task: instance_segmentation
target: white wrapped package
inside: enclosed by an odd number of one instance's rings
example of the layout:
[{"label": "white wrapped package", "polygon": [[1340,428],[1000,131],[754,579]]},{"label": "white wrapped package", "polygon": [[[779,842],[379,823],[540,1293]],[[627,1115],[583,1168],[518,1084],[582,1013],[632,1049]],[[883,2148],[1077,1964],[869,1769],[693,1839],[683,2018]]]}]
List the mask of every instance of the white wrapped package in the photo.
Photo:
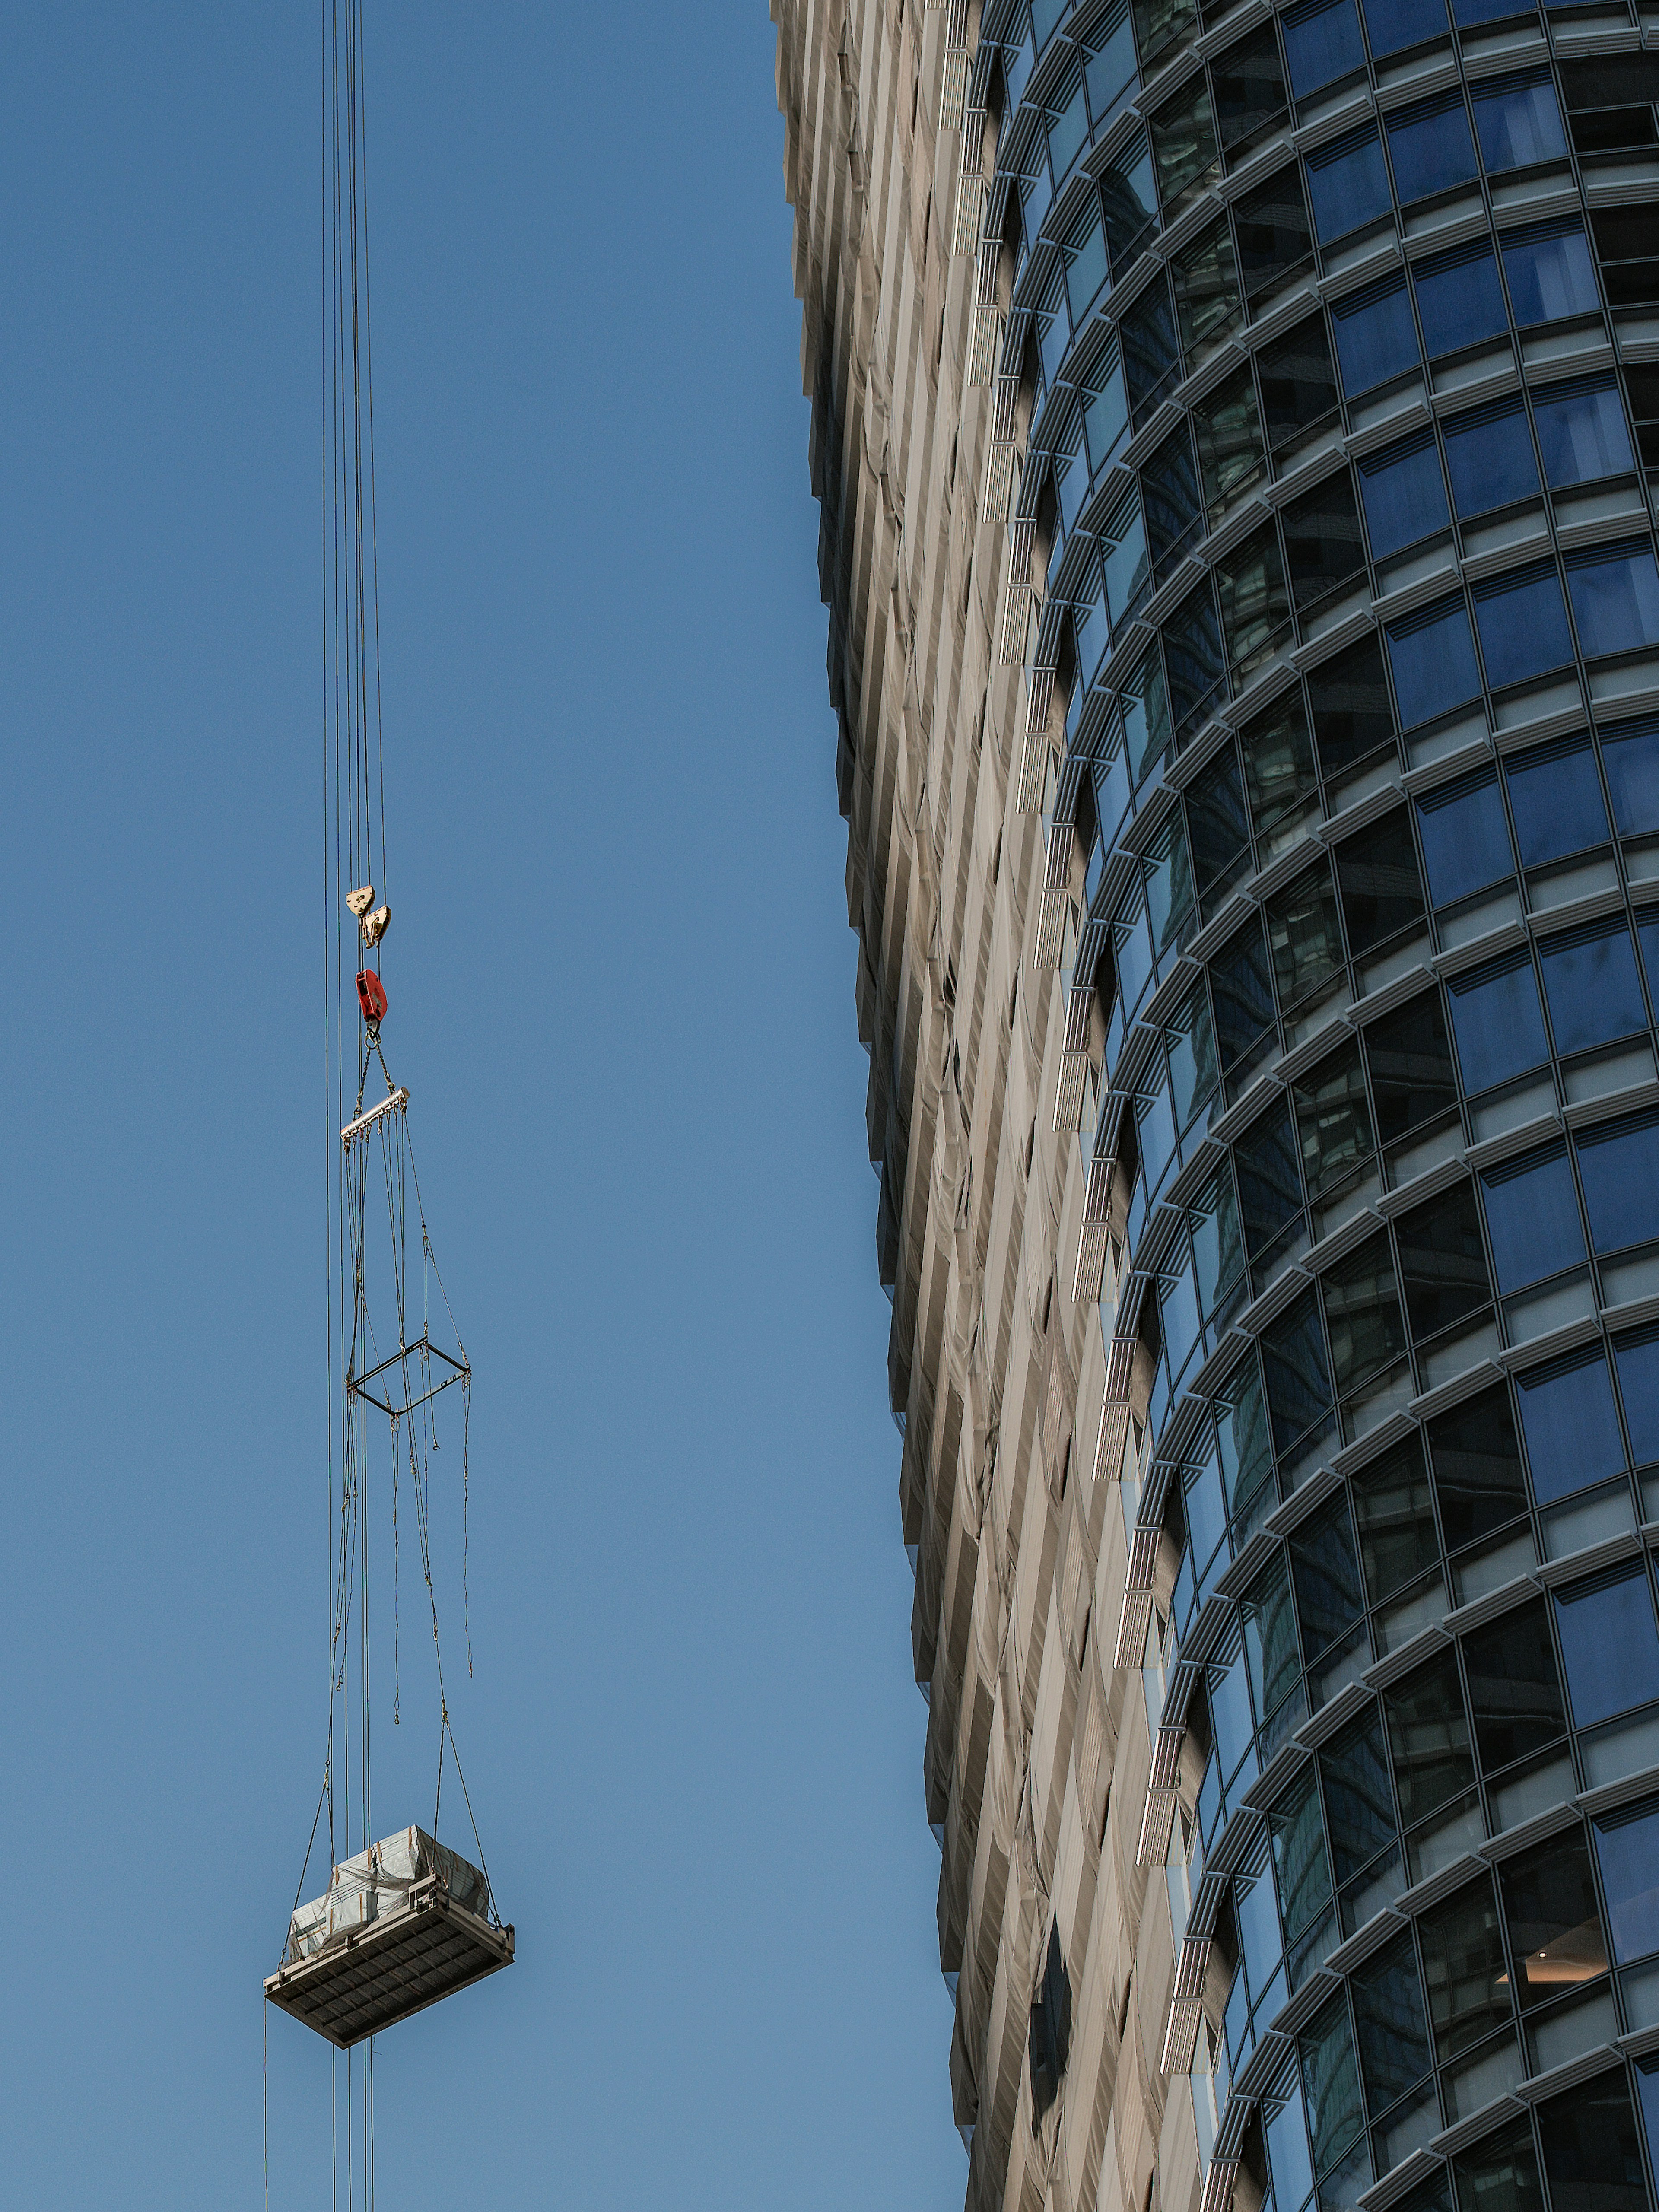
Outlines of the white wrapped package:
[{"label": "white wrapped package", "polygon": [[326,1894],[301,1905],[293,1916],[283,1962],[288,1966],[319,1953],[346,1935],[404,1907],[414,1884],[434,1875],[452,1900],[485,1920],[489,1918],[489,1887],[483,1875],[471,1863],[417,1827],[410,1826],[335,1867]]}]

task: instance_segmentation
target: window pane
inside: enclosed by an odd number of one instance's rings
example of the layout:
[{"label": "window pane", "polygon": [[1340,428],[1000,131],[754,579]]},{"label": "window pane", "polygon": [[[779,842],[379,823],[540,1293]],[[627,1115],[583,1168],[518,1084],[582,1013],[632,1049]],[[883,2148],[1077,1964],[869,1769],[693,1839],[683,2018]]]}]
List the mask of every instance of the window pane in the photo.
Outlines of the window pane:
[{"label": "window pane", "polygon": [[1439,1547],[1420,1443],[1414,1433],[1351,1478],[1363,1571],[1370,1602],[1377,1605],[1438,1560]]},{"label": "window pane", "polygon": [[1387,164],[1375,126],[1368,125],[1308,159],[1309,192],[1316,236],[1325,244],[1392,210],[1392,202]]},{"label": "window pane", "polygon": [[1544,943],[1540,949],[1545,988],[1558,1050],[1565,1054],[1645,1031],[1647,1018],[1628,928],[1622,921],[1610,926],[1591,925]]},{"label": "window pane", "polygon": [[1547,387],[1533,395],[1534,410],[1547,480],[1553,489],[1630,471],[1634,465],[1624,412],[1616,386],[1610,380]]},{"label": "window pane", "polygon": [[1565,140],[1554,91],[1547,72],[1541,71],[1472,87],[1476,131],[1485,166],[1492,173],[1565,156]]},{"label": "window pane", "polygon": [[1659,1950],[1659,1800],[1650,1799],[1641,1805],[1603,1815],[1594,1825],[1613,1956],[1622,1964]]},{"label": "window pane", "polygon": [[1284,1316],[1265,1331],[1260,1342],[1275,1449],[1282,1453],[1330,1408],[1331,1400],[1323,1339],[1316,1304],[1310,1291],[1297,1301]]},{"label": "window pane", "polygon": [[[1454,2162],[1459,2212],[1541,2212],[1543,2199],[1530,2129],[1524,2118],[1512,2126],[1482,2140],[1474,2150]],[[1500,0],[1505,9],[1513,0]]]},{"label": "window pane", "polygon": [[1286,58],[1293,91],[1299,100],[1364,64],[1364,51],[1352,0],[1312,0],[1312,3],[1292,8],[1281,19]]},{"label": "window pane", "polygon": [[1309,1191],[1316,1198],[1370,1158],[1373,1149],[1369,1107],[1357,1043],[1351,1043],[1296,1085],[1293,1094],[1303,1169]]},{"label": "window pane", "polygon": [[1403,808],[1344,842],[1336,849],[1336,863],[1351,957],[1359,958],[1424,919],[1425,908],[1408,817]]},{"label": "window pane", "polygon": [[1288,1222],[1301,1213],[1302,1196],[1289,1114],[1281,1102],[1254,1122],[1237,1141],[1234,1155],[1245,1235],[1252,1257],[1271,1244]]},{"label": "window pane", "polygon": [[1483,1172],[1480,1178],[1489,1237],[1500,1291],[1505,1296],[1583,1261],[1586,1255],[1577,1196],[1565,1146],[1557,1146]]},{"label": "window pane", "polygon": [[1593,1247],[1600,1254],[1659,1237],[1659,1116],[1649,1113],[1580,1133],[1575,1139]]},{"label": "window pane", "polygon": [[1607,1960],[1593,1879],[1583,1831],[1577,1827],[1502,1865],[1499,1876],[1507,1928],[1517,1971],[1519,2000],[1523,2011],[1606,1972]]},{"label": "window pane", "polygon": [[1539,2130],[1553,2212],[1648,2212],[1649,2198],[1644,2181],[1641,2155],[1624,2069],[1618,2067],[1541,2104],[1538,2109]]},{"label": "window pane", "polygon": [[1163,629],[1164,657],[1173,720],[1177,731],[1185,730],[1212,705],[1225,688],[1221,636],[1209,577],[1201,580]]},{"label": "window pane", "polygon": [[1572,1353],[1519,1378],[1519,1404],[1534,1497],[1540,1504],[1549,1504],[1621,1472],[1626,1462],[1605,1358],[1598,1347],[1588,1354]]},{"label": "window pane", "polygon": [[1277,533],[1270,522],[1217,560],[1215,572],[1223,631],[1231,663],[1237,672],[1245,668],[1280,635],[1288,623],[1289,603]]},{"label": "window pane", "polygon": [[1524,409],[1518,401],[1478,410],[1448,422],[1445,426],[1447,453],[1457,514],[1467,520],[1539,492],[1538,470]]},{"label": "window pane", "polygon": [[1549,1058],[1535,977],[1530,958],[1525,953],[1449,985],[1451,1016],[1465,1091],[1471,1097],[1544,1064]]},{"label": "window pane", "polygon": [[1565,1720],[1544,1604],[1537,1601],[1503,1614],[1497,1621],[1462,1638],[1476,1746],[1483,1770],[1490,1775],[1556,1741],[1565,1732]]},{"label": "window pane", "polygon": [[1231,1171],[1224,1167],[1206,1193],[1200,1195],[1188,1217],[1200,1303],[1206,1315],[1214,1310],[1222,1295],[1241,1274],[1244,1255]]},{"label": "window pane", "polygon": [[1583,653],[1587,659],[1659,644],[1659,571],[1650,544],[1645,539],[1601,550],[1569,556],[1567,580]]},{"label": "window pane", "polygon": [[1161,274],[1141,294],[1120,324],[1120,340],[1134,419],[1139,422],[1179,372],[1179,357],[1167,283]]},{"label": "window pane", "polygon": [[1350,580],[1364,576],[1364,561],[1351,477],[1346,467],[1328,477],[1316,489],[1285,505],[1279,515],[1292,597],[1297,611],[1305,610]]},{"label": "window pane", "polygon": [[1430,2010],[1437,2052],[1443,2063],[1510,2019],[1507,1966],[1489,1877],[1484,1876],[1422,1917],[1419,1922]]},{"label": "window pane", "polygon": [[1490,1303],[1491,1295],[1475,1200],[1469,1183],[1461,1182],[1397,1219],[1395,1229],[1408,1321],[1414,1340],[1419,1342]]},{"label": "window pane", "polygon": [[1336,350],[1345,391],[1351,398],[1418,365],[1420,358],[1418,337],[1403,278],[1394,277],[1364,289],[1333,306]]},{"label": "window pane", "polygon": [[1185,803],[1194,879],[1201,902],[1213,888],[1228,884],[1238,872],[1237,863],[1249,864],[1249,832],[1237,756],[1230,744],[1205,769],[1187,792]]},{"label": "window pane", "polygon": [[1151,146],[1145,138],[1137,138],[1101,178],[1103,212],[1113,275],[1121,281],[1146,246],[1153,223],[1156,198]]},{"label": "window pane", "polygon": [[1210,74],[1218,131],[1224,153],[1246,146],[1285,111],[1286,93],[1278,42],[1270,23],[1236,44],[1210,63]]},{"label": "window pane", "polygon": [[1080,71],[1062,83],[1055,95],[1046,125],[1051,171],[1056,185],[1065,176],[1088,136],[1088,117],[1083,82]]},{"label": "window pane", "polygon": [[1085,389],[1083,408],[1086,441],[1091,470],[1099,474],[1128,431],[1127,406],[1120,359],[1115,347],[1103,356],[1090,373]]},{"label": "window pane", "polygon": [[1599,311],[1601,302],[1588,243],[1581,228],[1543,224],[1500,237],[1506,276],[1517,325],[1522,326]]},{"label": "window pane", "polygon": [[1494,690],[1525,680],[1572,662],[1573,650],[1558,572],[1552,562],[1539,563],[1474,587],[1474,604],[1488,681]]},{"label": "window pane", "polygon": [[1361,2069],[1371,2114],[1382,2112],[1428,2070],[1430,2063],[1427,2023],[1414,1951],[1408,1933],[1371,1956],[1352,1973],[1351,1984]]},{"label": "window pane", "polygon": [[1453,92],[1397,112],[1388,117],[1389,148],[1401,204],[1445,189],[1475,176],[1477,168],[1468,115],[1461,95]]},{"label": "window pane", "polygon": [[1372,631],[1350,648],[1310,671],[1307,681],[1316,744],[1321,763],[1328,777],[1339,775],[1348,767],[1393,744],[1395,725],[1377,635]]},{"label": "window pane", "polygon": [[1373,1710],[1319,1753],[1335,1878],[1340,1886],[1367,1863],[1397,1832],[1379,1715]]},{"label": "window pane", "polygon": [[1293,1584],[1304,1656],[1310,1665],[1346,1633],[1363,1612],[1358,1567],[1346,1492],[1340,1488],[1326,1504],[1297,1528],[1289,1542]]},{"label": "window pane", "polygon": [[1445,37],[1448,27],[1443,0],[1362,0],[1365,25],[1372,52],[1379,59],[1417,44]]},{"label": "window pane", "polygon": [[1402,1826],[1408,1828],[1468,1788],[1476,1778],[1455,1652],[1449,1650],[1390,1688],[1385,1695],[1389,1735]]},{"label": "window pane", "polygon": [[1248,1056],[1252,1047],[1273,1019],[1273,1001],[1267,945],[1259,918],[1253,915],[1223,948],[1211,965],[1210,976],[1218,1042],[1224,1073]]},{"label": "window pane", "polygon": [[1287,1012],[1342,970],[1343,952],[1328,860],[1319,862],[1268,903],[1266,912],[1279,1003]]},{"label": "window pane", "polygon": [[1526,1509],[1528,1501],[1507,1388],[1500,1383],[1467,1401],[1429,1425],[1429,1438],[1435,1491],[1448,1553],[1453,1553],[1513,1520]]},{"label": "window pane", "polygon": [[1150,118],[1149,125],[1161,205],[1169,211],[1186,189],[1215,164],[1217,151],[1206,81],[1200,70]]},{"label": "window pane", "polygon": [[1200,527],[1202,517],[1192,444],[1186,423],[1182,421],[1148,459],[1141,471],[1141,498],[1152,555],[1160,574],[1167,574],[1173,556]]},{"label": "window pane", "polygon": [[1330,1900],[1331,1883],[1318,1792],[1310,1769],[1298,1790],[1268,1817],[1282,1920],[1286,1932],[1292,1937],[1310,1923]]},{"label": "window pane", "polygon": [[1283,337],[1264,347],[1256,360],[1269,445],[1275,453],[1284,450],[1335,410],[1337,399],[1323,316],[1316,314],[1305,319]]},{"label": "window pane", "polygon": [[1195,27],[1196,11],[1192,0],[1133,0],[1133,11],[1137,40],[1143,65],[1181,33]]},{"label": "window pane", "polygon": [[1646,834],[1659,830],[1659,723],[1645,721],[1611,726],[1602,732],[1602,754],[1615,821],[1620,835]]},{"label": "window pane", "polygon": [[1322,1274],[1321,1281],[1337,1396],[1342,1400],[1391,1364],[1404,1349],[1406,1340],[1387,1236],[1379,1234]]},{"label": "window pane", "polygon": [[1244,728],[1241,740],[1251,819],[1257,836],[1265,836],[1316,793],[1318,784],[1300,691],[1294,690]]},{"label": "window pane", "polygon": [[1069,241],[1065,250],[1065,280],[1069,315],[1073,331],[1080,327],[1108,273],[1104,239],[1097,208]]},{"label": "window pane", "polygon": [[1292,160],[1261,185],[1245,194],[1234,204],[1233,215],[1241,272],[1247,298],[1254,304],[1273,290],[1291,270],[1302,265],[1311,255],[1311,240],[1298,163]]},{"label": "window pane", "polygon": [[1587,741],[1574,739],[1510,758],[1504,767],[1522,864],[1534,867],[1608,842],[1609,830],[1593,750]]},{"label": "window pane", "polygon": [[1639,1467],[1659,1462],[1659,1330],[1649,1328],[1615,1340],[1614,1352],[1620,1398],[1625,1412],[1634,1464]]},{"label": "window pane", "polygon": [[1241,1601],[1240,1615],[1243,1631],[1245,1656],[1258,1727],[1266,1723],[1300,1680],[1301,1668],[1294,1616],[1283,1559],[1279,1560],[1261,1577]]},{"label": "window pane", "polygon": [[1449,1039],[1438,991],[1429,991],[1364,1027],[1363,1036],[1377,1118],[1377,1138],[1381,1143],[1390,1144],[1453,1104],[1456,1097]]},{"label": "window pane", "polygon": [[1340,1992],[1324,2008],[1299,2039],[1300,2067],[1316,2172],[1326,2173],[1364,2130],[1364,2115],[1347,2005]]},{"label": "window pane", "polygon": [[1465,604],[1459,595],[1388,626],[1389,654],[1402,726],[1408,730],[1480,695],[1480,681]]},{"label": "window pane", "polygon": [[1515,860],[1496,771],[1484,770],[1441,787],[1417,800],[1418,823],[1431,894],[1437,908],[1447,907],[1515,873]]},{"label": "window pane", "polygon": [[1508,331],[1508,313],[1492,247],[1482,242],[1429,258],[1413,267],[1412,274],[1429,356],[1433,359]]},{"label": "window pane", "polygon": [[1126,9],[1117,20],[1089,34],[1093,50],[1085,63],[1085,74],[1091,113],[1097,131],[1109,117],[1120,94],[1137,76],[1137,62],[1130,15]]},{"label": "window pane", "polygon": [[1361,494],[1372,553],[1379,560],[1446,526],[1449,520],[1437,448],[1431,433],[1424,433],[1407,443],[1360,464]]},{"label": "window pane", "polygon": [[1171,262],[1177,318],[1183,352],[1189,361],[1212,335],[1225,328],[1240,313],[1241,297],[1231,230],[1224,217],[1213,224]]},{"label": "window pane", "polygon": [[1218,386],[1194,416],[1201,478],[1205,499],[1213,518],[1228,501],[1257,477],[1264,464],[1263,440],[1254,379],[1248,366]]},{"label": "window pane", "polygon": [[1645,1559],[1553,1592],[1558,1635],[1575,1722],[1581,1729],[1659,1697],[1659,1628],[1656,1628],[1651,1582]]}]

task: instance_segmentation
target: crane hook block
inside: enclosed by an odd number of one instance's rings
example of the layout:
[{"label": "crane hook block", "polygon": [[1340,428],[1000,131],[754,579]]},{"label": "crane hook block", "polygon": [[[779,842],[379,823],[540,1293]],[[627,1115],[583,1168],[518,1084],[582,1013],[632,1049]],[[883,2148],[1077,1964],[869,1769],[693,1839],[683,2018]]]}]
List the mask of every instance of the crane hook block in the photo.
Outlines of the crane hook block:
[{"label": "crane hook block", "polygon": [[357,974],[356,980],[362,1013],[366,1024],[376,1027],[384,1018],[387,1009],[387,1000],[380,975],[374,970],[366,969]]}]

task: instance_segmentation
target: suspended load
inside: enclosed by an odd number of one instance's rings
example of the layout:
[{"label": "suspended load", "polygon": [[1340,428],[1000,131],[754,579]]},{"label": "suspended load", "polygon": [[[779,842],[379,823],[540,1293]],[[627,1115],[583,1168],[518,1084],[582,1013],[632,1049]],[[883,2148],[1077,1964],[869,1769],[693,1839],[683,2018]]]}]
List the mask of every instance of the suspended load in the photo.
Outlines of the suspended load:
[{"label": "suspended load", "polygon": [[513,1962],[515,1931],[495,1920],[485,1875],[461,1856],[412,1826],[335,1867],[327,1893],[295,1909],[281,1967],[264,1983],[266,1997],[343,2050]]}]

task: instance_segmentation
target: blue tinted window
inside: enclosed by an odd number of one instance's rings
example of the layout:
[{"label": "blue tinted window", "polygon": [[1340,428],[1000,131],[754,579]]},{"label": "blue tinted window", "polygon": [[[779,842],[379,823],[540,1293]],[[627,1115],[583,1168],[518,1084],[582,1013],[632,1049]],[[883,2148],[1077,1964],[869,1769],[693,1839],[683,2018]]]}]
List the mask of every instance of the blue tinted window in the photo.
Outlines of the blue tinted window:
[{"label": "blue tinted window", "polygon": [[1477,168],[1468,115],[1461,94],[1453,92],[1388,117],[1389,149],[1401,205],[1474,177]]},{"label": "blue tinted window", "polygon": [[1431,359],[1449,353],[1507,331],[1509,316],[1491,245],[1484,241],[1433,258],[1414,266],[1412,271],[1425,343]]},{"label": "blue tinted window", "polygon": [[1647,1018],[1628,928],[1622,920],[1612,925],[1594,924],[1547,942],[1539,948],[1545,988],[1558,1052],[1566,1054],[1613,1042],[1645,1030]]},{"label": "blue tinted window", "polygon": [[1507,761],[1505,769],[1520,857],[1527,867],[1542,865],[1608,842],[1608,826],[1593,751],[1588,741],[1576,740],[1565,744],[1547,746]]},{"label": "blue tinted window", "polygon": [[1614,819],[1620,835],[1639,835],[1659,830],[1659,722],[1644,722],[1611,727],[1603,732],[1602,757],[1612,799]]},{"label": "blue tinted window", "polygon": [[1333,307],[1333,316],[1337,356],[1345,391],[1350,398],[1417,365],[1420,357],[1416,330],[1403,278],[1396,277],[1364,289]]},{"label": "blue tinted window", "polygon": [[1352,0],[1314,0],[1314,4],[1291,9],[1280,20],[1292,90],[1298,100],[1364,64],[1364,51]]},{"label": "blue tinted window", "polygon": [[1466,1094],[1473,1096],[1538,1067],[1548,1060],[1548,1052],[1537,985],[1531,959],[1524,954],[1473,977],[1458,981],[1449,986],[1452,1021]]},{"label": "blue tinted window", "polygon": [[1389,651],[1402,728],[1409,729],[1478,696],[1481,686],[1466,607],[1461,596],[1436,605],[1387,628]]},{"label": "blue tinted window", "polygon": [[1392,205],[1387,167],[1375,127],[1368,125],[1308,159],[1308,181],[1316,231],[1322,242],[1328,242],[1389,211]]},{"label": "blue tinted window", "polygon": [[1103,234],[1097,216],[1066,249],[1065,278],[1070,317],[1074,330],[1083,323],[1090,306],[1107,277],[1107,261]]},{"label": "blue tinted window", "polygon": [[1521,11],[1517,6],[1517,0],[1453,0],[1453,17],[1460,27],[1470,27],[1513,15]]},{"label": "blue tinted window", "polygon": [[1522,681],[1571,662],[1574,652],[1558,573],[1553,562],[1547,561],[1475,586],[1474,601],[1488,681],[1494,689]]},{"label": "blue tinted window", "polygon": [[1473,87],[1475,125],[1486,168],[1493,173],[1564,156],[1567,149],[1553,88],[1547,70]]},{"label": "blue tinted window", "polygon": [[1446,907],[1515,873],[1514,856],[1495,772],[1486,771],[1477,777],[1460,780],[1417,800],[1419,826],[1432,902],[1437,908]]},{"label": "blue tinted window", "polygon": [[1082,76],[1079,72],[1054,95],[1060,112],[1048,113],[1047,131],[1051,170],[1056,184],[1063,178],[1088,137],[1088,118]]},{"label": "blue tinted window", "polygon": [[1650,1328],[1614,1342],[1614,1354],[1620,1389],[1635,1464],[1640,1466],[1659,1462],[1659,1330]]},{"label": "blue tinted window", "polygon": [[1659,1118],[1647,1114],[1580,1133],[1575,1140],[1593,1248],[1601,1254],[1659,1237]]},{"label": "blue tinted window", "polygon": [[1447,526],[1449,519],[1437,452],[1431,433],[1425,432],[1414,440],[1360,465],[1360,488],[1372,553],[1380,559]]},{"label": "blue tinted window", "polygon": [[1650,913],[1637,916],[1637,933],[1641,950],[1643,963],[1650,994],[1659,994],[1659,916]]},{"label": "blue tinted window", "polygon": [[1554,1593],[1556,1620],[1574,1719],[1581,1729],[1659,1697],[1659,1629],[1656,1628],[1651,1587],[1644,1562]]},{"label": "blue tinted window", "polygon": [[1444,0],[1363,0],[1365,26],[1373,54],[1379,58],[1420,43],[1446,36],[1448,29]]},{"label": "blue tinted window", "polygon": [[1468,519],[1538,493],[1538,470],[1523,406],[1516,400],[1450,420],[1445,425],[1446,447],[1456,511],[1461,518]]},{"label": "blue tinted window", "polygon": [[1608,380],[1598,383],[1575,383],[1547,388],[1534,394],[1534,410],[1547,481],[1553,489],[1628,471],[1634,466],[1624,410],[1616,386]]},{"label": "blue tinted window", "polygon": [[1567,580],[1582,652],[1587,659],[1659,643],[1659,572],[1650,542],[1644,538],[1604,549],[1571,555],[1567,562]]},{"label": "blue tinted window", "polygon": [[1540,1505],[1574,1493],[1624,1470],[1626,1459],[1605,1359],[1599,1349],[1588,1355],[1575,1354],[1519,1379],[1519,1401],[1534,1497]]},{"label": "blue tinted window", "polygon": [[1589,250],[1581,227],[1540,226],[1499,238],[1516,321],[1520,327],[1597,311],[1601,303]]},{"label": "blue tinted window", "polygon": [[1480,1178],[1494,1267],[1500,1291],[1506,1296],[1585,1261],[1586,1255],[1577,1193],[1565,1146],[1559,1146],[1483,1172]]},{"label": "blue tinted window", "polygon": [[1650,1800],[1642,1806],[1606,1815],[1595,1821],[1595,1832],[1614,1959],[1622,1964],[1659,1950],[1659,1802]]}]

